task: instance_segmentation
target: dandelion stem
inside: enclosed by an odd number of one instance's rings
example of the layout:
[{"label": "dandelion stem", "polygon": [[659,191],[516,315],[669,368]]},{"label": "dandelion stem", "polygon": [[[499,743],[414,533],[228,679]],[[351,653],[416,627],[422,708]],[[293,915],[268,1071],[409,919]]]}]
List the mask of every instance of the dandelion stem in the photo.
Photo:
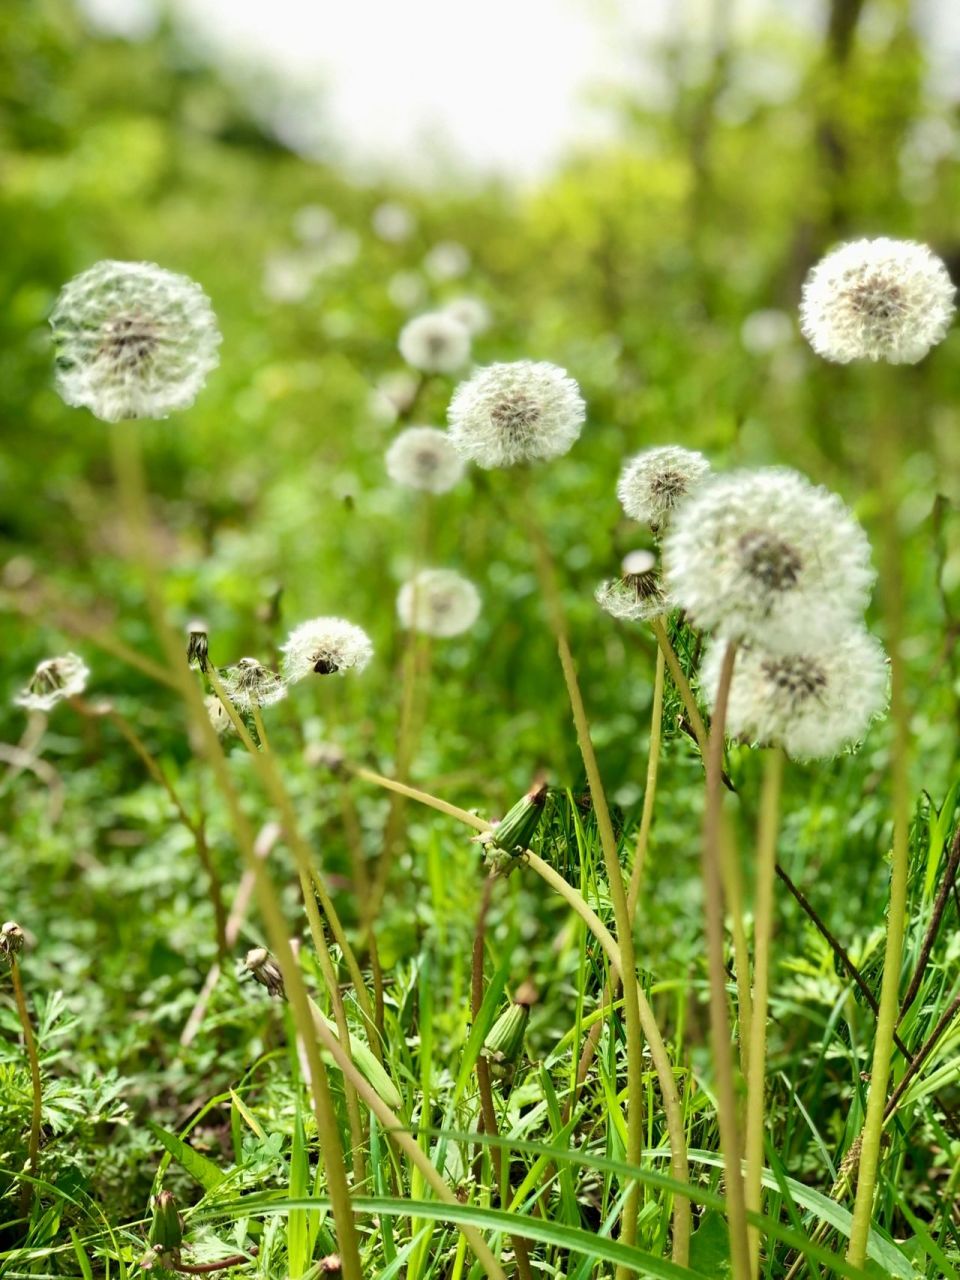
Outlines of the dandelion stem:
[{"label": "dandelion stem", "polygon": [[[760,1213],[762,1190],[765,1070],[770,957],[774,907],[775,870],[780,798],[784,764],[783,750],[775,746],[765,753],[764,772],[758,827],[754,917],[754,975],[750,1024],[746,1132],[746,1160],[747,1172],[746,1205],[748,1211]],[[749,1228],[750,1254],[752,1274],[758,1276],[760,1239],[758,1227]]]},{"label": "dandelion stem", "polygon": [[642,813],[635,847],[633,864],[627,896],[627,907],[630,920],[634,920],[645,866],[656,796],[661,749],[663,704],[665,676],[665,655],[662,648],[658,647],[656,659],[652,703],[647,768]]},{"label": "dandelion stem", "polygon": [[724,897],[729,910],[734,954],[734,964],[737,988],[737,1026],[739,1033],[739,1042],[741,1073],[744,1079],[748,1079],[750,1056],[752,1005],[749,954],[744,918],[744,898],[741,871],[732,822],[727,819],[723,822],[722,841],[722,877]]},{"label": "dandelion stem", "polygon": [[10,954],[8,958],[15,1002],[24,1038],[24,1045],[30,1067],[32,1096],[30,1134],[28,1148],[28,1159],[31,1182],[24,1182],[20,1192],[23,1211],[27,1212],[34,1195],[39,1171],[39,1153],[42,1112],[42,1084],[38,1051],[20,972],[19,963],[16,954]]},{"label": "dandelion stem", "polygon": [[707,737],[707,730],[701,713],[698,707],[688,680],[681,667],[675,651],[670,641],[662,617],[651,620],[650,624],[685,709],[702,756],[706,761],[708,748]]}]

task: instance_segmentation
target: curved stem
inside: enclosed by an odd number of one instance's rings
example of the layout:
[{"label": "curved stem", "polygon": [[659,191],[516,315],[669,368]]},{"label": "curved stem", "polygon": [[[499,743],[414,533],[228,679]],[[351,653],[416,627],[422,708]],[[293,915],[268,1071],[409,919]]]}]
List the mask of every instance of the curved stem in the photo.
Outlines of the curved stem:
[{"label": "curved stem", "polygon": [[24,1038],[24,1043],[30,1069],[32,1090],[31,1125],[28,1149],[29,1170],[33,1183],[24,1183],[21,1194],[25,1213],[33,1197],[39,1169],[39,1152],[42,1111],[42,1084],[38,1051],[20,974],[19,961],[14,953],[8,957],[15,1001]]},{"label": "curved stem", "polygon": [[688,680],[681,667],[666,630],[663,617],[652,619],[650,624],[685,709],[702,757],[706,761],[708,750],[707,729]]},{"label": "curved stem", "polygon": [[665,655],[663,649],[658,646],[655,669],[646,778],[642,814],[635,848],[633,865],[627,896],[627,907],[630,920],[634,920],[644,870],[655,803],[661,750],[663,704],[665,676]]}]

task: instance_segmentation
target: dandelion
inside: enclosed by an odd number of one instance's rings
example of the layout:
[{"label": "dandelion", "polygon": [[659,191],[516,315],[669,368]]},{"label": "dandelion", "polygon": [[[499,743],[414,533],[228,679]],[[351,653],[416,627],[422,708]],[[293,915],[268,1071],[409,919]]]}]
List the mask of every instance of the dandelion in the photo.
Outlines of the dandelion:
[{"label": "dandelion", "polygon": [[198,668],[202,672],[207,671],[209,647],[207,624],[200,620],[194,620],[187,627],[187,660],[189,666]]},{"label": "dandelion", "polygon": [[436,281],[452,280],[465,275],[470,267],[470,254],[464,246],[454,241],[440,241],[424,257],[423,265],[428,275]]},{"label": "dandelion", "polygon": [[479,615],[481,607],[481,598],[474,584],[455,571],[444,569],[424,569],[402,586],[397,598],[397,610],[402,626],[439,638],[447,638],[463,633],[473,626]]},{"label": "dandelion", "polygon": [[377,206],[373,211],[371,222],[375,234],[382,240],[389,243],[398,243],[408,239],[415,229],[415,219],[409,209],[395,201],[386,201]]},{"label": "dandelion", "polygon": [[189,408],[203,386],[208,373],[218,365],[220,336],[210,302],[201,287],[191,280],[150,263],[102,261],[68,283],[61,292],[50,319],[56,350],[56,378],[58,391],[67,404],[86,407],[104,421],[166,417],[171,411]]},{"label": "dandelion", "polygon": [[595,591],[595,600],[610,616],[629,621],[649,621],[670,612],[671,606],[656,568],[656,557],[648,551],[640,550],[629,553],[624,559],[621,577],[603,582]]},{"label": "dandelion", "polygon": [[954,311],[955,288],[942,261],[926,245],[880,237],[841,245],[812,268],[804,284],[800,314],[802,332],[814,350],[828,360],[844,364],[857,359],[882,360],[895,364],[916,363],[946,336]]},{"label": "dandelion", "polygon": [[402,431],[387,450],[385,459],[388,475],[397,484],[438,494],[452,489],[462,477],[465,469],[464,461],[451,443],[447,433],[439,429],[425,426],[414,426]]},{"label": "dandelion", "polygon": [[456,449],[485,469],[511,466],[523,461],[554,458],[566,453],[579,437],[585,418],[586,407],[577,384],[563,369],[546,362],[521,361],[513,363],[497,363],[481,369],[457,388],[449,408],[450,435]]},{"label": "dandelion", "polygon": [[834,630],[863,613],[874,578],[865,533],[840,498],[786,467],[729,473],[710,481],[676,511],[664,544],[665,579],[671,596],[697,626],[716,629],[731,640],[752,640],[770,650],[791,650],[801,642],[814,645],[825,641]]},{"label": "dandelion", "polygon": [[471,335],[475,336],[486,331],[490,327],[491,319],[490,310],[482,300],[471,296],[464,296],[452,300],[444,305],[442,309],[444,313],[451,316],[464,326]]},{"label": "dandelion", "polygon": [[336,218],[330,210],[318,204],[308,204],[298,209],[293,215],[292,224],[295,235],[303,242],[309,244],[321,244],[337,229]]},{"label": "dandelion", "polygon": [[255,947],[248,950],[243,963],[243,970],[251,975],[257,982],[265,987],[271,997],[285,998],[285,991],[282,973],[275,959],[265,947]]},{"label": "dandelion", "polygon": [[469,331],[460,322],[444,312],[428,312],[414,318],[407,323],[401,331],[398,342],[399,349],[405,361],[414,368],[426,373],[452,373],[463,367],[469,361],[471,344]]},{"label": "dandelion", "polygon": [[649,525],[654,532],[662,531],[675,507],[703,483],[710,471],[710,464],[701,453],[675,446],[664,446],[645,450],[627,461],[618,477],[617,496],[626,514],[632,519]]},{"label": "dandelion", "polygon": [[29,682],[14,698],[14,704],[30,710],[49,711],[60,701],[78,696],[85,690],[90,674],[89,668],[79,656],[73,653],[39,662]]},{"label": "dandelion", "polygon": [[285,697],[287,691],[284,682],[278,674],[264,666],[255,658],[245,657],[221,673],[224,691],[237,709],[244,712],[274,704]]},{"label": "dandelion", "polygon": [[[884,713],[888,696],[888,668],[881,644],[859,626],[834,635],[826,648],[774,654],[758,646],[745,646],[738,652],[729,695],[726,729],[731,736],[766,745],[778,745],[796,759],[826,759],[861,741],[872,721]],[[704,660],[700,681],[709,704],[714,705],[726,645],[718,641],[710,645]]]},{"label": "dandelion", "polygon": [[740,331],[740,340],[745,349],[754,355],[766,355],[777,351],[791,343],[795,336],[795,323],[793,317],[785,311],[777,309],[762,309],[750,313],[743,321]]},{"label": "dandelion", "polygon": [[351,669],[361,670],[366,667],[373,653],[371,641],[361,628],[343,619],[335,617],[319,617],[303,623],[294,629],[280,650],[284,654],[283,673],[287,681],[296,682],[312,674],[322,675],[341,674]]},{"label": "dandelion", "polygon": [[210,694],[204,700],[204,705],[211,724],[219,737],[223,737],[230,733],[235,731],[235,727],[228,712],[217,694]]}]

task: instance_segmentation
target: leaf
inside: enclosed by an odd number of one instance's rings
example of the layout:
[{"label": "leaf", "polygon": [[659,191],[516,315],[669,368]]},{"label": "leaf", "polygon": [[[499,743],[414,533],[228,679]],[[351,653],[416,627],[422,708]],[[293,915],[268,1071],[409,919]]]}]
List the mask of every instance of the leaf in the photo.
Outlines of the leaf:
[{"label": "leaf", "polygon": [[168,1132],[152,1121],[148,1119],[145,1124],[165,1148],[200,1185],[208,1192],[213,1191],[224,1179],[225,1175],[215,1163],[192,1148],[179,1137]]},{"label": "leaf", "polygon": [[692,1266],[708,1274],[723,1276],[730,1274],[729,1232],[724,1217],[716,1211],[709,1211],[704,1214],[698,1227],[693,1233],[690,1240],[690,1262]]}]

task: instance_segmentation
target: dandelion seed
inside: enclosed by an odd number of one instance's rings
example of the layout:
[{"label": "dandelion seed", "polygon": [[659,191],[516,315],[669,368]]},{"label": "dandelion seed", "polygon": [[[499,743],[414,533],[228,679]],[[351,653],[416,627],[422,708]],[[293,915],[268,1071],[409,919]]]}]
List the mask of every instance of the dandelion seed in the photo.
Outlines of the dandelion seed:
[{"label": "dandelion seed", "polygon": [[369,638],[361,628],[343,619],[335,617],[320,617],[301,624],[291,632],[281,651],[284,655],[283,672],[287,681],[296,682],[312,674],[323,675],[342,674],[351,669],[364,670],[374,651]]},{"label": "dandelion seed", "polygon": [[710,464],[701,453],[674,446],[663,446],[646,450],[628,460],[621,471],[617,488],[617,496],[626,514],[632,519],[649,525],[654,532],[662,531],[676,506],[701,485],[710,472]]},{"label": "dandelion seed", "polygon": [[415,426],[406,429],[397,436],[387,451],[385,458],[388,475],[397,484],[438,494],[452,489],[463,476],[465,465],[463,459],[451,443],[447,433],[439,429],[425,426]]},{"label": "dandelion seed", "polygon": [[14,704],[30,710],[49,711],[60,701],[81,695],[86,687],[91,671],[77,654],[69,653],[39,663],[27,686],[14,697]]},{"label": "dandelion seed", "polygon": [[954,311],[955,288],[942,261],[926,245],[880,237],[842,244],[812,268],[804,285],[800,311],[802,332],[816,353],[833,362],[844,363],[859,359],[882,360],[896,364],[918,362],[946,336]]},{"label": "dandelion seed", "polygon": [[210,303],[202,288],[191,280],[150,263],[103,261],[69,282],[61,292],[50,319],[56,351],[56,379],[58,391],[67,404],[86,407],[104,421],[166,417],[170,412],[190,407],[219,358],[218,347],[221,339]]},{"label": "dandelion seed", "polygon": [[397,598],[397,610],[402,626],[439,638],[447,638],[463,633],[473,626],[480,614],[481,598],[474,584],[455,571],[444,569],[425,569],[402,586]]},{"label": "dandelion seed", "polygon": [[398,342],[399,349],[405,361],[412,367],[426,373],[452,373],[462,368],[469,361],[471,344],[469,332],[460,322],[444,312],[427,312],[407,322],[401,331]]},{"label": "dandelion seed", "polygon": [[204,705],[211,724],[219,737],[223,737],[228,734],[236,731],[230,716],[219,697],[213,693],[204,698]]},{"label": "dandelion seed", "polygon": [[[773,653],[756,646],[744,646],[737,654],[728,702],[727,729],[730,736],[765,745],[778,745],[796,759],[829,758],[860,741],[873,721],[885,711],[888,695],[888,668],[881,644],[860,627],[838,633],[823,650]],[[716,640],[707,650],[700,678],[708,703],[714,706],[726,644]]]},{"label": "dandelion seed", "polygon": [[792,650],[800,644],[819,645],[836,629],[863,614],[874,579],[867,536],[840,498],[785,467],[730,473],[709,481],[676,511],[664,544],[664,575],[670,596],[698,626],[717,630],[730,639],[751,640],[770,650]]},{"label": "dandelion seed", "polygon": [[260,708],[275,704],[286,696],[286,685],[279,675],[263,665],[255,658],[245,657],[221,673],[224,691],[237,709],[243,712],[250,712],[255,707]]},{"label": "dandelion seed", "polygon": [[596,602],[610,615],[619,619],[631,621],[649,621],[670,612],[671,606],[656,568],[656,558],[648,551],[639,550],[630,553],[624,560],[621,577],[603,582],[595,592]]},{"label": "dandelion seed", "polygon": [[563,369],[546,362],[496,363],[479,370],[457,388],[449,408],[450,436],[456,448],[465,456],[485,469],[511,466],[523,461],[554,458],[567,453],[579,436],[585,419],[586,407],[577,384]]},{"label": "dandelion seed", "polygon": [[442,309],[444,313],[450,315],[465,327],[472,337],[484,332],[489,328],[491,321],[490,310],[482,300],[471,296],[464,296],[447,302]]}]

